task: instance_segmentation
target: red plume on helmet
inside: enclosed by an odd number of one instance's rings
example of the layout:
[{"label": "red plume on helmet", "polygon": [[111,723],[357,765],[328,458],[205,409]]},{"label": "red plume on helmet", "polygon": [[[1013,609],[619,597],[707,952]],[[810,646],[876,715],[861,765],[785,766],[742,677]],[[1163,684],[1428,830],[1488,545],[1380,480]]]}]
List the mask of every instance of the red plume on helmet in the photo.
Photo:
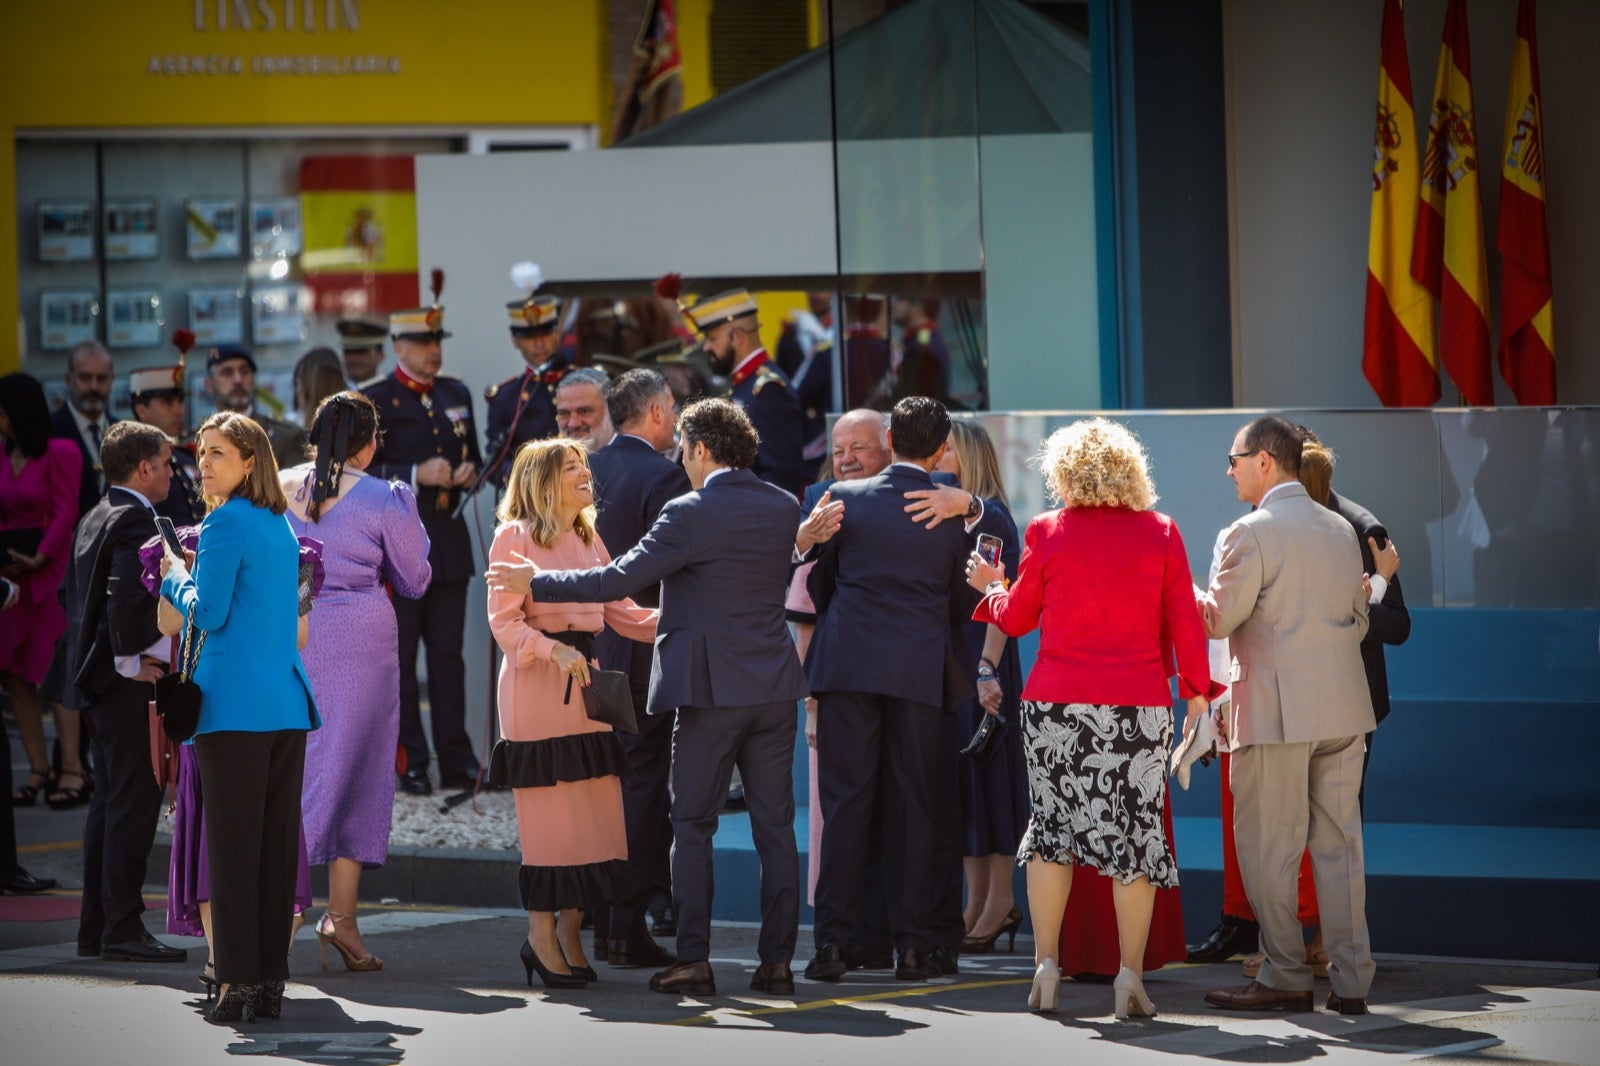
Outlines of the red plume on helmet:
[{"label": "red plume on helmet", "polygon": [[179,351],[178,370],[177,379],[181,384],[186,367],[186,355],[196,342],[196,335],[189,329],[178,329],[173,332],[172,341]]},{"label": "red plume on helmet", "polygon": [[435,267],[431,270],[430,281],[430,287],[435,307],[439,304],[444,284],[444,271],[440,268]]},{"label": "red plume on helmet", "polygon": [[653,288],[656,295],[663,299],[678,302],[682,291],[682,275],[674,272],[665,274],[654,281]]}]

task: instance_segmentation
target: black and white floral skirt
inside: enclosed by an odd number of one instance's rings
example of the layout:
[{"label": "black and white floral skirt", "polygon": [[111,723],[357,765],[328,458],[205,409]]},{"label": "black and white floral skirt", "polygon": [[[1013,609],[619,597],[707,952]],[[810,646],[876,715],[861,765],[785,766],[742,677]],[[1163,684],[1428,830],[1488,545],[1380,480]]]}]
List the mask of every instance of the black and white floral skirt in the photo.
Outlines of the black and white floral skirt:
[{"label": "black and white floral skirt", "polygon": [[1057,703],[1023,700],[1021,717],[1033,812],[1018,852],[1019,864],[1037,856],[1049,862],[1086,864],[1126,884],[1144,875],[1158,888],[1178,885],[1176,866],[1162,829],[1168,755],[1172,744],[1173,722],[1171,708]]}]

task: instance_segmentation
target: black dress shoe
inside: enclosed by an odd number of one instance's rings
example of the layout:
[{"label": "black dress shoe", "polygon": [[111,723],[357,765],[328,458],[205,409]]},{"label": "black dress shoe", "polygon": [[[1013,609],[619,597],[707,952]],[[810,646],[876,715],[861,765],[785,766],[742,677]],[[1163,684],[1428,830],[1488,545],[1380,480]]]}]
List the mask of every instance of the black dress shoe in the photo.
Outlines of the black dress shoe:
[{"label": "black dress shoe", "polygon": [[1235,955],[1255,953],[1258,949],[1259,927],[1257,922],[1224,914],[1219,923],[1201,943],[1189,947],[1186,959],[1187,963],[1213,963],[1225,961]]},{"label": "black dress shoe", "polygon": [[714,973],[708,961],[675,963],[666,969],[653,975],[648,982],[651,991],[670,994],[707,996],[716,994]]},{"label": "black dress shoe", "polygon": [[11,874],[0,882],[0,889],[12,894],[31,894],[46,891],[54,888],[58,885],[56,879],[35,877],[18,865]]},{"label": "black dress shoe", "polygon": [[137,936],[130,940],[103,944],[101,958],[112,961],[149,962],[183,962],[187,957],[186,949],[172,947],[158,941],[146,930],[141,930]]},{"label": "black dress shoe", "polygon": [[927,961],[941,976],[951,976],[959,973],[958,953],[948,948],[942,947],[935,947],[927,954]]},{"label": "black dress shoe", "polygon": [[917,948],[903,948],[897,954],[895,969],[896,980],[911,981],[918,981],[940,976],[940,972],[929,959],[928,954]]},{"label": "black dress shoe", "polygon": [[80,957],[88,957],[99,958],[102,953],[102,947],[97,944],[79,944],[77,947],[77,955]]},{"label": "black dress shoe", "polygon": [[894,956],[893,949],[887,945],[871,947],[852,946],[844,950],[844,956],[849,969],[884,970],[894,968]]},{"label": "black dress shoe", "polygon": [[752,977],[750,987],[752,991],[778,995],[793,995],[795,991],[794,979],[790,965],[786,963],[764,963],[759,965]]},{"label": "black dress shoe", "polygon": [[808,980],[830,982],[839,980],[850,968],[846,961],[844,953],[837,944],[830,942],[819,949],[804,971],[804,975]]},{"label": "black dress shoe", "polygon": [[1344,1015],[1366,1015],[1368,1010],[1365,998],[1351,997],[1343,997],[1331,992],[1326,1002],[1326,1010]]},{"label": "black dress shoe", "polygon": [[677,960],[646,934],[637,937],[612,939],[608,943],[605,958],[610,966],[621,968],[671,967]]},{"label": "black dress shoe", "polygon": [[742,783],[733,785],[728,790],[724,810],[731,811],[741,811],[746,809],[745,792]]},{"label": "black dress shoe", "polygon": [[408,794],[422,796],[431,795],[433,788],[425,769],[413,768],[405,771],[400,778],[400,788]]},{"label": "black dress shoe", "polygon": [[655,936],[675,936],[677,932],[677,918],[674,908],[668,903],[658,911],[652,912],[652,929]]}]

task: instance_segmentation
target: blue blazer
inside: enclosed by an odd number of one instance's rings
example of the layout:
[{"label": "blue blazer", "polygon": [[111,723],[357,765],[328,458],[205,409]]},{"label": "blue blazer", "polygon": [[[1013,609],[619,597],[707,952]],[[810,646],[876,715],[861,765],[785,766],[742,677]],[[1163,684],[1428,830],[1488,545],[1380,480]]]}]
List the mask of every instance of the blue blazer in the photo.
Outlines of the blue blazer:
[{"label": "blue blazer", "polygon": [[214,510],[202,522],[193,572],[180,578],[178,569],[167,573],[161,594],[206,634],[193,677],[203,694],[198,733],[225,731],[262,732],[318,728],[320,722],[297,644],[299,546],[286,518],[236,497]]},{"label": "blue blazer", "polygon": [[748,468],[719,473],[706,487],[671,500],[638,545],[605,567],[579,571],[548,571],[533,575],[532,598],[547,602],[606,602],[633,596],[660,583],[660,611],[648,702],[649,714],[667,713],[680,707],[736,707],[804,698],[807,688],[783,613],[794,541],[801,515],[794,495],[762,481]]},{"label": "blue blazer", "polygon": [[846,505],[840,531],[822,546],[808,584],[819,615],[806,660],[806,675],[813,693],[842,692],[873,693],[937,707],[944,706],[953,695],[945,663],[953,650],[952,629],[970,616],[978,595],[967,589],[964,570],[970,543],[960,520],[947,520],[930,531],[905,513],[905,491],[929,488],[933,481],[926,472],[895,464],[874,477],[831,485],[832,498]]}]

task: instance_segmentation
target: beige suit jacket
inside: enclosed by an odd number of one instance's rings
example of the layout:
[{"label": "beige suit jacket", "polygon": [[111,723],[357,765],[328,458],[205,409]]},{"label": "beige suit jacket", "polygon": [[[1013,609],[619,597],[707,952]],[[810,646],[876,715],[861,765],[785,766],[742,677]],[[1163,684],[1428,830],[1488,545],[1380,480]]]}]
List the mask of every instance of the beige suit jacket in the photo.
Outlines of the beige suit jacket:
[{"label": "beige suit jacket", "polygon": [[1288,483],[1272,491],[1261,507],[1236,521],[1223,535],[1221,564],[1202,602],[1213,610],[1210,636],[1229,638],[1231,657],[1230,746],[1235,750],[1254,744],[1307,742],[1369,733],[1376,724],[1359,648],[1368,626],[1367,599],[1361,583],[1362,560],[1348,523],[1334,512],[1312,501],[1299,483]]}]

